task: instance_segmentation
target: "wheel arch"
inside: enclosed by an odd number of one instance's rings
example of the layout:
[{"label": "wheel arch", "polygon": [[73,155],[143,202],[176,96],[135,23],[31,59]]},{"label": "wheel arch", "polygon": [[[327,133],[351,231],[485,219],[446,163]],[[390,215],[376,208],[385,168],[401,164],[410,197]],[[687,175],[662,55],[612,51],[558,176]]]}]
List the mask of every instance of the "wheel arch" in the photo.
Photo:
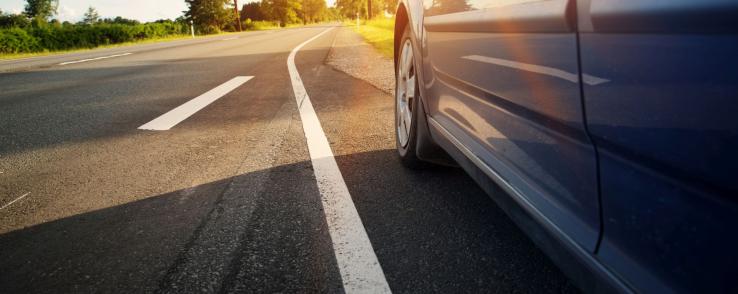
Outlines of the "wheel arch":
[{"label": "wheel arch", "polygon": [[[395,75],[397,72],[398,58],[404,30],[409,26],[411,33],[410,39],[413,44],[414,54],[415,58],[424,58],[422,46],[420,39],[422,39],[421,34],[422,23],[418,22],[422,20],[423,6],[411,7],[407,6],[413,4],[409,2],[414,0],[404,0],[399,3],[395,15],[394,38],[394,53],[393,58]],[[439,146],[435,142],[430,132],[427,117],[428,113],[425,98],[425,87],[420,85],[418,91],[420,96],[418,100],[419,112],[418,110],[417,130],[416,156],[421,160],[447,166],[457,166],[456,162]],[[416,60],[416,73],[419,83],[423,84],[423,72],[422,68],[423,60]]]},{"label": "wheel arch", "polygon": [[399,53],[399,48],[401,40],[402,35],[405,28],[408,24],[408,15],[406,7],[404,3],[400,2],[397,7],[395,16],[394,35],[394,52],[393,59],[396,72],[397,68],[397,61]]}]

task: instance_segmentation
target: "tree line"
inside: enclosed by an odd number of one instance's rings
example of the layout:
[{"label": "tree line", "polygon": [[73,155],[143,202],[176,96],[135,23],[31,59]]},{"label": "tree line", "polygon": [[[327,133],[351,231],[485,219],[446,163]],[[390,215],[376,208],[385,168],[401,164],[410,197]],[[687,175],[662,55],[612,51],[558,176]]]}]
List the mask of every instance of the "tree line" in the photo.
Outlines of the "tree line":
[{"label": "tree line", "polygon": [[336,0],[336,8],[341,16],[344,18],[353,18],[357,17],[369,19],[383,16],[386,13],[393,15],[398,4],[398,0]]},{"label": "tree line", "polygon": [[198,34],[206,34],[243,29],[247,30],[295,24],[305,24],[359,17],[372,18],[394,10],[398,0],[336,0],[336,7],[327,7],[325,0],[263,0],[256,2],[247,3],[240,7],[240,13],[236,14],[236,0],[184,0],[188,8],[181,17],[174,20],[161,20],[145,23],[121,17],[109,18],[101,18],[96,9],[90,7],[79,22],[73,23],[56,19],[59,0],[27,0],[23,13],[15,14],[0,11],[0,54],[17,53],[25,53],[90,48],[105,45],[178,35],[189,34],[190,24],[194,24],[195,30]]},{"label": "tree line", "polygon": [[96,9],[90,7],[79,22],[73,23],[66,21],[62,22],[55,18],[58,7],[58,0],[27,0],[23,12],[15,14],[0,11],[0,54],[25,53],[91,48],[105,45],[187,34],[189,27],[184,17],[177,20],[160,20],[153,22],[145,23],[121,17],[109,18],[101,18]]},{"label": "tree line", "polygon": [[292,24],[306,24],[339,19],[335,8],[328,8],[324,0],[265,0],[243,4],[240,8],[240,13],[236,16],[235,11],[236,1],[228,0],[185,0],[188,6],[188,10],[184,12],[187,19],[193,21],[197,28],[205,32],[228,31],[239,30],[238,22],[241,22],[241,27],[249,28],[256,23],[264,22],[270,24],[283,27]]},{"label": "tree line", "polygon": [[386,13],[393,13],[398,0],[337,0],[335,7],[327,7],[325,0],[263,0],[243,4],[240,8],[240,13],[237,18],[234,14],[235,1],[229,0],[185,0],[188,6],[188,10],[184,12],[188,20],[192,20],[203,32],[226,31],[238,30],[238,21],[247,27],[255,22],[270,22],[283,27],[292,24],[307,24],[333,20],[352,19],[356,17],[367,18],[372,18],[384,15]]}]

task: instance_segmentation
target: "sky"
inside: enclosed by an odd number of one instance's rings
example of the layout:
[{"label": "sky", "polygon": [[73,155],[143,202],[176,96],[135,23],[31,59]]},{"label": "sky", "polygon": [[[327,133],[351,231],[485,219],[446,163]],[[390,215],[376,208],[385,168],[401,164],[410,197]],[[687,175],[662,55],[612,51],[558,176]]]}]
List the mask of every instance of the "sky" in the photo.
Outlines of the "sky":
[{"label": "sky", "polygon": [[[59,0],[58,14],[56,18],[62,21],[66,21],[75,22],[81,20],[86,10],[91,6],[95,8],[102,18],[111,18],[116,16],[120,16],[145,22],[161,19],[174,19],[180,16],[188,8],[183,0]],[[23,11],[26,1],[24,0],[0,0],[0,9],[4,12],[19,13]],[[239,0],[239,6],[248,2],[252,2],[256,0]],[[327,0],[329,5],[336,1],[334,0]]]}]

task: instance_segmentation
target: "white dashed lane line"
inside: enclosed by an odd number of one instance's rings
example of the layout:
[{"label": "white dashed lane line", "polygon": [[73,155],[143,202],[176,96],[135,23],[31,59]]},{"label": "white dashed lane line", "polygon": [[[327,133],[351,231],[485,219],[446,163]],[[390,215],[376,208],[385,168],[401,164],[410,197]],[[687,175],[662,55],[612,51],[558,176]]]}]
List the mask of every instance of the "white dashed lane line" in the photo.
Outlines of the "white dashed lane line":
[{"label": "white dashed lane line", "polygon": [[335,159],[325,134],[295,65],[295,55],[303,46],[324,34],[333,28],[329,28],[294,48],[289,55],[287,63],[294,93],[301,119],[315,176],[320,193],[328,227],[337,263],[341,276],[344,289],[346,293],[391,293],[386,279],[352,199]]},{"label": "white dashed lane line", "polygon": [[133,54],[134,53],[121,53],[123,54],[118,54],[114,55],[99,57],[95,58],[85,59],[67,62],[59,63],[58,65],[62,66],[67,65],[80,63],[92,61],[107,59],[112,58],[125,56]]},{"label": "white dashed lane line", "polygon": [[253,78],[253,76],[238,76],[215,88],[179,106],[149,122],[139,127],[138,129],[146,130],[161,131],[168,130],[175,126],[197,112],[235,89]]},{"label": "white dashed lane line", "polygon": [[0,207],[0,210],[4,209],[8,207],[14,203],[22,199],[31,194],[32,193],[28,192],[23,195]]}]

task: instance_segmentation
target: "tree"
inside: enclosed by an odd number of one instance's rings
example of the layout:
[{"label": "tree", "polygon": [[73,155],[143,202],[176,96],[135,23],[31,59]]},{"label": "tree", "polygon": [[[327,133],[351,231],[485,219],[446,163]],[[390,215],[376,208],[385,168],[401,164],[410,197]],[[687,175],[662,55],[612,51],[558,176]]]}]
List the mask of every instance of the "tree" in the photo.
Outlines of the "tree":
[{"label": "tree", "polygon": [[260,2],[252,2],[243,5],[240,13],[240,17],[242,21],[249,19],[253,21],[258,21],[267,20],[267,18]]},{"label": "tree", "polygon": [[390,13],[393,14],[395,14],[398,4],[398,0],[385,0],[385,10]]},{"label": "tree", "polygon": [[207,33],[216,32],[224,28],[225,24],[231,24],[233,19],[233,15],[230,9],[232,9],[230,0],[185,0],[189,10],[184,12],[188,19],[193,21],[203,31]]},{"label": "tree", "polygon": [[98,13],[96,9],[90,6],[87,11],[84,15],[83,19],[83,23],[90,25],[97,24],[100,19],[99,13]]},{"label": "tree", "polygon": [[134,25],[140,24],[140,22],[136,20],[129,19],[121,17],[122,16],[118,16],[114,18],[108,18],[100,20],[100,22],[114,24]]},{"label": "tree", "polygon": [[300,18],[297,16],[301,13],[302,5],[300,0],[263,0],[262,3],[263,6],[267,12],[271,19],[279,21],[281,26],[284,26],[291,23],[296,23],[300,21]]},{"label": "tree", "polygon": [[325,20],[338,21],[342,20],[341,14],[338,8],[334,6],[330,7],[328,7],[324,16]]},{"label": "tree", "polygon": [[371,15],[368,16],[368,18],[372,18],[380,16],[380,17],[384,15],[385,11],[391,11],[395,8],[388,8],[387,5],[387,1],[383,0],[368,0],[371,1]]},{"label": "tree", "polygon": [[304,23],[311,23],[320,21],[324,19],[327,9],[326,2],[323,0],[303,0],[302,7],[302,15]]},{"label": "tree", "polygon": [[[356,17],[358,12],[359,17],[371,19],[372,18],[384,15],[385,11],[394,13],[395,5],[397,5],[397,0],[336,0],[336,6],[342,16],[352,19]],[[371,11],[369,11],[369,5],[371,5]]]},{"label": "tree", "polygon": [[30,18],[34,18],[46,20],[52,16],[56,15],[58,6],[58,0],[27,0],[27,4],[25,5],[25,9],[24,14]]},{"label": "tree", "polygon": [[356,18],[357,14],[361,17],[366,17],[366,0],[336,0],[336,6],[340,12],[343,16],[351,19]]},{"label": "tree", "polygon": [[21,14],[7,14],[1,11],[0,12],[0,28],[8,28],[15,27],[22,28],[26,27],[30,25],[29,19],[25,16]]}]

